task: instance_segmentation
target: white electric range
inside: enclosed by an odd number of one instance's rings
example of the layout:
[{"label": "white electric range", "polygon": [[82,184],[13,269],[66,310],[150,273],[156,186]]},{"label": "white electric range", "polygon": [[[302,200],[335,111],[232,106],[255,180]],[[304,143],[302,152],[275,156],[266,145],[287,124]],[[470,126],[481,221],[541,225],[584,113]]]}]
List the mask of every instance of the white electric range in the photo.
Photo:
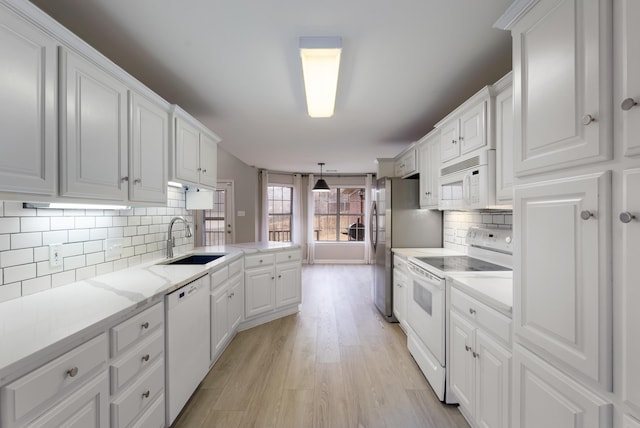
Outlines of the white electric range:
[{"label": "white electric range", "polygon": [[407,310],[408,338],[408,348],[440,400],[449,403],[455,402],[450,393],[446,389],[447,316],[449,309],[445,279],[447,275],[464,273],[470,277],[499,273],[506,276],[511,271],[512,239],[511,230],[470,227],[467,233],[468,254],[455,254],[432,256],[409,256],[408,261],[408,268],[411,274],[411,285],[409,289]]}]

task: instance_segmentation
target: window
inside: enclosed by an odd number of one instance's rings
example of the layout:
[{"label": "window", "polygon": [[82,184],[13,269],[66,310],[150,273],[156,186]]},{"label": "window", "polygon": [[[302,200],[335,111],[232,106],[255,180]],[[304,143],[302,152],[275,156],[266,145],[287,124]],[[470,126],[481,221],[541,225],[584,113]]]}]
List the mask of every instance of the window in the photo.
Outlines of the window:
[{"label": "window", "polygon": [[291,242],[292,217],[292,204],[293,188],[289,186],[279,185],[268,185],[268,205],[269,227],[269,241],[280,241]]},{"label": "window", "polygon": [[226,237],[225,230],[225,189],[217,189],[214,193],[214,208],[210,210],[204,210],[204,245],[207,246],[224,245]]},{"label": "window", "polygon": [[315,206],[314,219],[315,241],[364,241],[364,227],[363,218],[364,214],[365,192],[365,188],[333,188],[328,192],[323,192],[313,193]]}]

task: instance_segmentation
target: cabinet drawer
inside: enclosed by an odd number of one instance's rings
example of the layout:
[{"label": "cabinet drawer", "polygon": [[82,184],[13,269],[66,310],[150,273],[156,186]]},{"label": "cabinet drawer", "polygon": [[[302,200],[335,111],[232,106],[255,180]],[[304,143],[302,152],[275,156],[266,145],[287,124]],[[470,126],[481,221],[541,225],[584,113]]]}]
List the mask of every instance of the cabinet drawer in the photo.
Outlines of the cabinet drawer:
[{"label": "cabinet drawer", "polygon": [[285,252],[281,252],[276,254],[276,262],[279,263],[287,262],[292,261],[299,261],[301,258],[301,251],[289,251]]},{"label": "cabinet drawer", "polygon": [[215,289],[217,287],[227,280],[229,276],[229,271],[228,266],[224,266],[211,274],[211,290]]},{"label": "cabinet drawer", "polygon": [[164,348],[164,338],[163,331],[159,329],[141,343],[112,363],[110,368],[111,376],[111,392],[114,396],[125,385],[141,372],[152,365],[157,360],[163,356]]},{"label": "cabinet drawer", "polygon": [[123,428],[128,426],[139,414],[150,406],[156,397],[163,392],[164,382],[164,359],[159,359],[150,370],[145,373],[135,382],[129,387],[115,400],[111,404],[111,424],[112,428]]},{"label": "cabinet drawer", "polygon": [[60,396],[83,384],[90,377],[106,364],[107,356],[107,341],[105,333],[81,345],[10,384],[0,390],[0,406],[3,410],[0,420],[0,426],[11,426],[47,401]]},{"label": "cabinet drawer", "polygon": [[511,319],[505,316],[488,306],[480,302],[455,288],[451,288],[451,306],[468,318],[473,320],[481,327],[494,335],[503,341],[507,345],[511,343]]},{"label": "cabinet drawer", "polygon": [[228,267],[229,273],[229,278],[230,278],[237,274],[242,272],[243,270],[243,260],[241,259],[231,262]]},{"label": "cabinet drawer", "polygon": [[131,428],[165,428],[165,400],[164,393],[161,393],[151,406],[148,408],[140,418]]},{"label": "cabinet drawer", "polygon": [[259,253],[261,254],[250,255],[245,257],[245,268],[259,267],[273,264],[275,259],[274,254],[270,253]]},{"label": "cabinet drawer", "polygon": [[164,314],[163,305],[160,303],[132,317],[111,329],[111,356],[114,357],[135,342],[147,336],[157,327],[163,325],[164,321]]}]

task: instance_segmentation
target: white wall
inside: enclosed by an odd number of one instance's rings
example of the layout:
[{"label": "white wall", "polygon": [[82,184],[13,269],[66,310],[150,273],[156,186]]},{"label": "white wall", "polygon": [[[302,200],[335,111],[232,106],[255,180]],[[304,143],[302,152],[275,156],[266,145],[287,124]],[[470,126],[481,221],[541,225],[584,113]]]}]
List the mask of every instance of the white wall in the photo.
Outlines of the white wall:
[{"label": "white wall", "polygon": [[[193,223],[192,213],[184,208],[184,191],[169,186],[167,207],[151,208],[134,208],[127,210],[72,210],[22,209],[22,202],[0,201],[0,302],[132,266],[147,261],[165,257],[168,224],[173,216],[182,215]],[[193,238],[184,238],[184,226],[179,222],[174,224],[174,235],[176,239],[176,252],[193,249]],[[59,267],[49,267],[49,244],[63,243],[63,265]],[[122,238],[122,256],[106,258],[104,242],[106,238]]]}]

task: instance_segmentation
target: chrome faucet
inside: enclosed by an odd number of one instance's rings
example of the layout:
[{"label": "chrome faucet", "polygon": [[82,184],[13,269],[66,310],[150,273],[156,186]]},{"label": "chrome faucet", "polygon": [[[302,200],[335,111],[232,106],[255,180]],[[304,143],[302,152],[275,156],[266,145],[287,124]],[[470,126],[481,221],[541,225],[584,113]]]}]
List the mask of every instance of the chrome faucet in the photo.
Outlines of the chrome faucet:
[{"label": "chrome faucet", "polygon": [[186,227],[186,232],[185,237],[190,238],[192,235],[191,229],[186,219],[181,216],[179,216],[172,218],[169,224],[168,228],[167,251],[167,258],[173,258],[173,248],[175,245],[175,239],[172,235],[172,230],[174,223],[178,220],[182,221]]}]

